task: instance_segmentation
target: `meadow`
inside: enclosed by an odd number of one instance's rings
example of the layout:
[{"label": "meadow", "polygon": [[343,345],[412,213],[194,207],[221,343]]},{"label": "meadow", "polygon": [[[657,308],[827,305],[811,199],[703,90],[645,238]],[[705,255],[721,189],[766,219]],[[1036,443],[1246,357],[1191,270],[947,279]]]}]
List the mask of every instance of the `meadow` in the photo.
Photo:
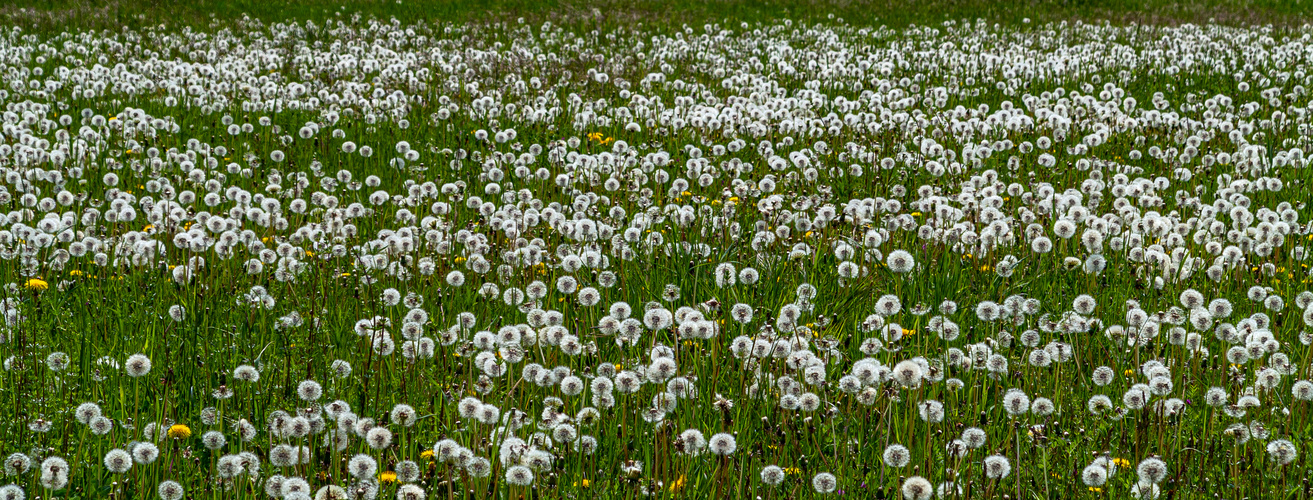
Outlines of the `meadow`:
[{"label": "meadow", "polygon": [[0,499],[235,499],[1010,498],[1312,498],[1313,392],[1313,194],[1313,30],[1302,2],[928,2],[921,11],[879,2],[503,2],[479,3],[303,2],[75,3],[58,8],[24,0],[0,9],[0,447]]}]

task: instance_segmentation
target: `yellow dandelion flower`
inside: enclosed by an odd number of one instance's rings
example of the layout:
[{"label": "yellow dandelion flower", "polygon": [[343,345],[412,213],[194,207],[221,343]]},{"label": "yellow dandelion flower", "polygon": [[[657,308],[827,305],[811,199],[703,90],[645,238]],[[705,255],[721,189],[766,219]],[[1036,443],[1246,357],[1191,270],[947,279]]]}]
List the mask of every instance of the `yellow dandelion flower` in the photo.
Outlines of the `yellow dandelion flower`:
[{"label": "yellow dandelion flower", "polygon": [[681,474],[676,480],[671,483],[668,490],[672,493],[676,492],[680,490],[684,487],[686,483],[686,476]]},{"label": "yellow dandelion flower", "polygon": [[167,437],[175,439],[184,439],[189,438],[192,434],[191,428],[183,424],[175,424],[169,428],[166,433]]},{"label": "yellow dandelion flower", "polygon": [[380,473],[379,480],[382,483],[395,483],[397,479],[397,474],[392,471],[388,471],[381,474]]},{"label": "yellow dandelion flower", "polygon": [[42,291],[48,289],[48,284],[46,281],[39,278],[33,278],[28,280],[27,280],[24,286],[29,290]]}]

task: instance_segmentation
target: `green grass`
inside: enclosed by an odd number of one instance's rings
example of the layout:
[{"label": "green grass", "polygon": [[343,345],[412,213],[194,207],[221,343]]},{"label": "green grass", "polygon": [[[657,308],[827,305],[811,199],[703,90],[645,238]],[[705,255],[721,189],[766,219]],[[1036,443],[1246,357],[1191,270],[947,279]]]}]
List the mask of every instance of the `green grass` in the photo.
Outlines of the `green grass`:
[{"label": "green grass", "polygon": [[136,29],[160,24],[204,28],[248,15],[266,22],[335,20],[358,13],[366,17],[395,18],[404,23],[425,22],[471,23],[512,22],[522,18],[534,23],[549,21],[579,28],[639,24],[657,28],[710,23],[766,22],[787,18],[806,23],[842,20],[852,25],[902,27],[910,24],[935,25],[947,20],[978,19],[1016,25],[1027,19],[1037,23],[1071,21],[1153,24],[1206,24],[1299,26],[1313,14],[1313,4],[1305,0],[1212,0],[1190,1],[1168,0],[934,0],[910,2],[887,0],[717,0],[701,1],[621,0],[407,0],[400,2],[388,0],[296,0],[280,2],[253,0],[195,0],[87,1],[13,0],[0,8],[0,20],[46,32],[72,28],[116,31],[122,27]]}]

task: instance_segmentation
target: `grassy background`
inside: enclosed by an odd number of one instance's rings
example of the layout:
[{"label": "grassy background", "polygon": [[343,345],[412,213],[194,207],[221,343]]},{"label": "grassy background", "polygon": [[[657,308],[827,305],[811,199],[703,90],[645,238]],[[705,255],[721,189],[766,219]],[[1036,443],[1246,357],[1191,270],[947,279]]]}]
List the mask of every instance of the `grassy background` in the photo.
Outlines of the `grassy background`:
[{"label": "grassy background", "polygon": [[566,25],[645,22],[672,25],[679,23],[699,25],[711,22],[753,22],[787,18],[800,22],[817,21],[834,17],[853,24],[898,26],[935,23],[950,19],[983,19],[1003,23],[1018,23],[1027,18],[1037,22],[1074,20],[1145,24],[1220,23],[1234,25],[1270,24],[1280,27],[1298,26],[1313,18],[1313,0],[919,0],[914,2],[887,0],[405,0],[194,0],[181,2],[168,0],[9,0],[0,7],[0,22],[37,30],[137,28],[144,25],[183,24],[205,28],[210,22],[249,15],[271,23],[290,19],[323,21],[361,13],[364,17],[395,18],[405,23],[421,20],[446,22],[513,21],[521,17],[535,23],[547,20]]}]

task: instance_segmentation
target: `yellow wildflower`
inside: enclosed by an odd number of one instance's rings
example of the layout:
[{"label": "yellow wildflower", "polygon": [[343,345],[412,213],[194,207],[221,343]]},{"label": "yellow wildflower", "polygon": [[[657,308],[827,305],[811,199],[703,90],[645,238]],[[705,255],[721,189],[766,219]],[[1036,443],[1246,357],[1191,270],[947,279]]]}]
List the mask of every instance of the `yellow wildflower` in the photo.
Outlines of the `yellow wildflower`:
[{"label": "yellow wildflower", "polygon": [[48,289],[48,283],[40,278],[33,278],[26,281],[24,287],[30,290],[41,291]]},{"label": "yellow wildflower", "polygon": [[395,483],[397,479],[397,474],[392,471],[388,471],[381,474],[380,473],[379,480],[382,483]]},{"label": "yellow wildflower", "polygon": [[189,438],[192,434],[191,428],[183,424],[175,424],[169,428],[166,433],[167,437],[175,439],[184,439]]},{"label": "yellow wildflower", "polygon": [[680,490],[685,486],[686,480],[686,476],[681,474],[676,480],[671,483],[668,490],[672,493],[676,492]]}]

